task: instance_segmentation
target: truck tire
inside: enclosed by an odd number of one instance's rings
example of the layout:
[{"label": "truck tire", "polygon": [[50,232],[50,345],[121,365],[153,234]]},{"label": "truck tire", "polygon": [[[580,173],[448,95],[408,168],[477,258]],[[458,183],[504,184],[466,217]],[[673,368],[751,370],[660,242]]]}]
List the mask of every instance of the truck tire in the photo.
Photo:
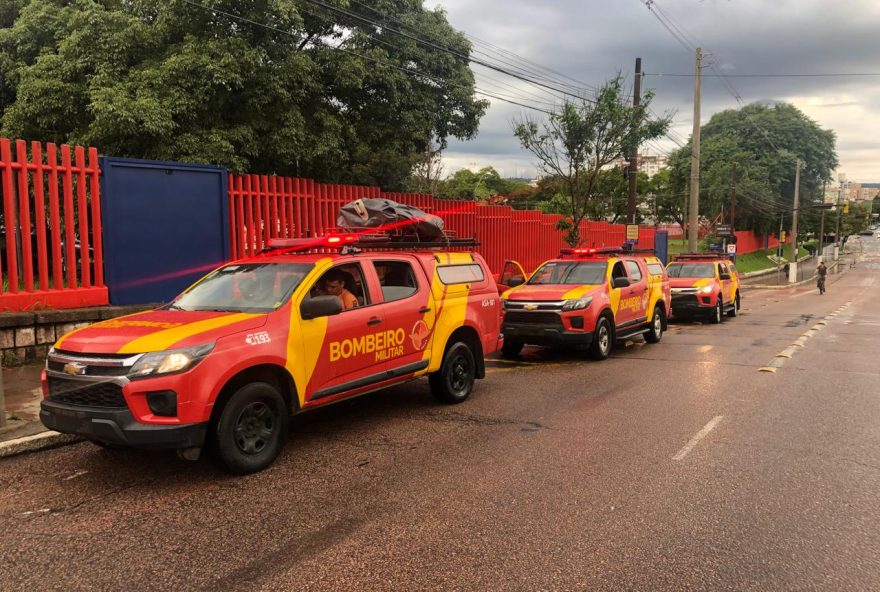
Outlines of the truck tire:
[{"label": "truck tire", "polygon": [[517,357],[521,352],[524,347],[524,343],[519,341],[505,339],[502,346],[502,352],[505,357]]},{"label": "truck tire", "polygon": [[289,414],[283,398],[274,385],[262,382],[253,382],[240,387],[226,402],[216,423],[210,431],[211,448],[222,467],[229,472],[235,474],[246,474],[259,471],[269,466],[279,454],[286,441],[289,419]]},{"label": "truck tire", "polygon": [[655,306],[655,307],[650,324],[649,331],[644,336],[645,341],[652,344],[660,342],[663,332],[663,314],[659,308]]},{"label": "truck tire", "polygon": [[589,348],[589,353],[592,358],[596,360],[604,360],[608,358],[611,352],[613,341],[613,331],[611,324],[606,316],[600,316],[596,324],[592,341]]},{"label": "truck tire", "polygon": [[722,323],[724,316],[724,308],[723,302],[720,296],[719,296],[712,314],[711,321],[712,324],[718,324]]},{"label": "truck tire", "polygon": [[429,376],[429,383],[433,396],[440,402],[448,404],[457,404],[466,400],[473,389],[476,373],[476,367],[475,358],[470,346],[462,342],[455,342],[447,348],[439,371]]},{"label": "truck tire", "polygon": [[734,318],[738,316],[738,312],[741,306],[739,293],[737,292],[735,295],[734,303],[731,309],[727,312],[728,317]]}]

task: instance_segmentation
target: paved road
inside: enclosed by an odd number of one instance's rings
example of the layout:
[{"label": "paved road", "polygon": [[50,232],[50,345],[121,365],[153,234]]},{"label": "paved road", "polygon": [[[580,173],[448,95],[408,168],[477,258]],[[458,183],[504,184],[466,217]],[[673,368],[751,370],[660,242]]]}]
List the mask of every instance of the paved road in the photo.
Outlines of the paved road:
[{"label": "paved road", "polygon": [[[0,461],[0,590],[439,590],[866,590],[880,587],[880,406],[878,402],[880,247],[872,238],[858,269],[833,278],[824,297],[811,288],[748,293],[742,315],[721,325],[679,324],[658,345],[630,344],[602,364],[534,349],[519,363],[491,362],[490,375],[468,402],[456,407],[435,406],[424,383],[416,383],[295,418],[293,436],[282,457],[270,470],[243,479],[224,476],[207,463],[189,464],[165,454],[102,451],[86,444]],[[774,358],[808,331],[791,358]],[[758,371],[776,359],[774,372]]]}]

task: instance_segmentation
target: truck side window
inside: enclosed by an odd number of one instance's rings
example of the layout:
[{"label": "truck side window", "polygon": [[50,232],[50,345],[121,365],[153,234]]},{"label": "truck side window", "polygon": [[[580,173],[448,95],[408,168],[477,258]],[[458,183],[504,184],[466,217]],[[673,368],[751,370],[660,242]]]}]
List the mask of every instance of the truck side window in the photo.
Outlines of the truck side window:
[{"label": "truck side window", "polygon": [[640,267],[636,261],[629,260],[624,263],[629,272],[631,281],[636,282],[640,281],[643,276]]},{"label": "truck side window", "polygon": [[614,265],[612,269],[612,279],[619,278],[617,277],[624,278],[628,278],[626,271],[622,262],[618,261]]},{"label": "truck side window", "polygon": [[389,302],[404,299],[414,294],[418,291],[418,287],[412,267],[408,262],[400,261],[375,261],[374,265],[381,287],[384,301]]},{"label": "truck side window", "polygon": [[310,291],[310,297],[329,295],[334,295],[338,297],[344,309],[350,309],[370,303],[360,265],[356,264],[348,264],[334,267],[323,274]]}]

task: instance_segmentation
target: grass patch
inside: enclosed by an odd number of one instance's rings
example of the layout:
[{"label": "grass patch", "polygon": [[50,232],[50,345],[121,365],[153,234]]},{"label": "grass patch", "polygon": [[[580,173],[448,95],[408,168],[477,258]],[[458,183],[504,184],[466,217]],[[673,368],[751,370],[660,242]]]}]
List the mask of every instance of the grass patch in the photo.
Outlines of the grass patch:
[{"label": "grass patch", "polygon": [[[741,273],[748,273],[776,268],[776,266],[768,257],[777,253],[777,248],[771,248],[737,256],[736,261],[737,270]],[[784,249],[784,256],[788,259],[791,254],[792,245],[786,245]],[[800,247],[798,258],[806,256],[810,253],[805,249]]]}]

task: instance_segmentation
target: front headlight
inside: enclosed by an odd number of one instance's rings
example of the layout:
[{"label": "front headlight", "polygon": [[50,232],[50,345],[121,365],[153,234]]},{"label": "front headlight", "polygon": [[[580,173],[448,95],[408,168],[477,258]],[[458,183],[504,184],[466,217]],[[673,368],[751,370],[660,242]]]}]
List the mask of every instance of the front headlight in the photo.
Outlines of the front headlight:
[{"label": "front headlight", "polygon": [[705,286],[699,291],[704,294],[709,294],[713,291],[713,287],[711,286]]},{"label": "front headlight", "polygon": [[563,304],[562,309],[564,311],[569,311],[585,309],[590,306],[593,298],[591,297],[587,297],[585,298],[568,300]]},{"label": "front headlight", "polygon": [[196,365],[212,351],[215,345],[213,342],[187,348],[148,353],[143,355],[132,367],[128,377],[134,379],[182,372]]}]

